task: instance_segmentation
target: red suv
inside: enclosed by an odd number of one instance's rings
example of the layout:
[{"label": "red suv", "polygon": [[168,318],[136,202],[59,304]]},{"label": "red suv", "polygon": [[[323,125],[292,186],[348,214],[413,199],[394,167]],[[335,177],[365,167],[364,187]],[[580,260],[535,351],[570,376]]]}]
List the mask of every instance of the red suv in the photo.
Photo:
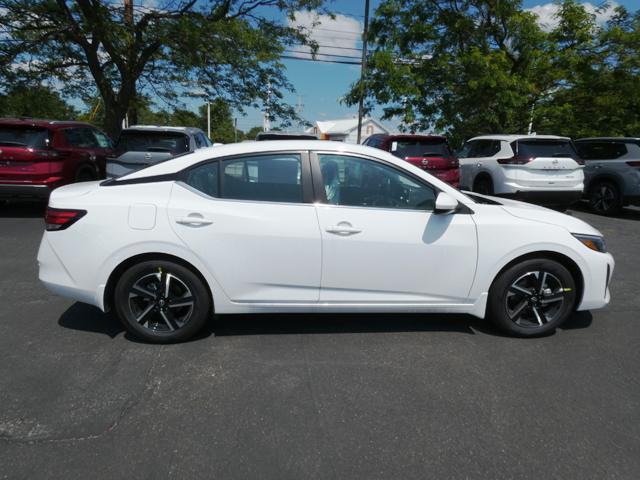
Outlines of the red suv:
[{"label": "red suv", "polygon": [[104,178],[106,155],[111,152],[112,144],[109,138],[90,124],[80,122],[25,119],[0,119],[0,198],[30,197],[35,198],[47,198],[53,188],[69,183],[94,180]]},{"label": "red suv", "polygon": [[432,175],[458,189],[460,176],[458,159],[454,155],[449,146],[446,137],[437,135],[397,135],[375,134],[368,137],[362,144],[384,150],[426,171]]}]

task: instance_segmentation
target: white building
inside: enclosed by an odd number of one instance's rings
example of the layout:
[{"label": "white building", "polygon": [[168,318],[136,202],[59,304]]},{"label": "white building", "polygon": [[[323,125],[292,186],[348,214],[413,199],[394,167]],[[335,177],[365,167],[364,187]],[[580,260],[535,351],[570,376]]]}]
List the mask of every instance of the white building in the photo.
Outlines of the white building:
[{"label": "white building", "polygon": [[[317,135],[319,139],[328,140],[340,141],[353,144],[357,143],[357,134],[358,118],[349,118],[347,119],[321,121],[316,121],[313,127],[306,130],[307,132]],[[366,117],[362,119],[361,142],[373,134],[389,134],[391,131],[374,118]]]}]

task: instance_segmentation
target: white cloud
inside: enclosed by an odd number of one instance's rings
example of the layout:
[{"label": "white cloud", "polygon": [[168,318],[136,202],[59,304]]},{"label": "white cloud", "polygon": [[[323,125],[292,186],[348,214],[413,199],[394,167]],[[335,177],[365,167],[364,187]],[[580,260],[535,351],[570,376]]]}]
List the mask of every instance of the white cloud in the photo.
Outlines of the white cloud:
[{"label": "white cloud", "polygon": [[[336,55],[359,58],[361,54],[360,50],[361,42],[362,25],[357,19],[337,13],[334,18],[312,12],[301,11],[295,13],[295,20],[289,20],[289,27],[300,27],[320,46],[318,52],[318,59],[331,59],[328,55]],[[305,46],[296,46],[292,48],[298,52],[309,52],[307,53],[291,53],[291,55],[302,58],[310,58],[310,48]],[[335,57],[336,60],[352,61],[347,58]]]},{"label": "white cloud", "polygon": [[[546,31],[552,31],[558,24],[558,20],[557,15],[559,8],[558,4],[552,3],[545,3],[547,4],[538,5],[528,9],[527,10],[537,15],[538,17],[538,22],[542,29]],[[589,14],[595,15],[597,24],[601,25],[610,19],[614,14],[618,3],[611,0],[605,8],[599,9],[599,5],[595,5],[589,2],[583,2],[582,5]]]}]

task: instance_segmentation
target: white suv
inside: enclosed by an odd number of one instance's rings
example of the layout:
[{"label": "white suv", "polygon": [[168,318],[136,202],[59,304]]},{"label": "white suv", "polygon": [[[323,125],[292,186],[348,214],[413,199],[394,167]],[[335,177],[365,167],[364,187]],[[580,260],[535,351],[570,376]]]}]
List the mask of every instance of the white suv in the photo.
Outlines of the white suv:
[{"label": "white suv", "polygon": [[460,188],[483,194],[505,196],[550,206],[563,207],[569,206],[581,198],[584,186],[584,163],[578,155],[570,138],[545,135],[487,135],[473,138],[467,141],[458,155],[460,166]]}]

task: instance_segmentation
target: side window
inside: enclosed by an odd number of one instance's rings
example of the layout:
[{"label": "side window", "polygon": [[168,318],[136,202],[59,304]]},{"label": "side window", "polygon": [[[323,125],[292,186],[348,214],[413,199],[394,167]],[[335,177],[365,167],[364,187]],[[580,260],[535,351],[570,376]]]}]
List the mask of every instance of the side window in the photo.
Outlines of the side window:
[{"label": "side window", "polygon": [[606,160],[619,158],[627,154],[628,152],[626,145],[622,143],[614,142],[586,142],[582,143],[577,143],[576,148],[580,157],[586,160]]},{"label": "side window", "polygon": [[214,197],[218,197],[218,174],[219,166],[218,162],[211,162],[195,167],[188,171],[185,182],[192,187],[210,196]]},{"label": "side window", "polygon": [[93,133],[91,129],[87,128],[72,128],[68,129],[65,129],[64,132],[66,139],[70,146],[78,148],[98,148],[99,146],[96,138]]},{"label": "side window", "polygon": [[209,146],[207,141],[203,133],[197,133],[195,136],[196,148],[200,149]]},{"label": "side window", "polygon": [[325,190],[327,202],[336,205],[379,208],[388,208],[422,210],[433,210],[435,203],[436,193],[434,189],[419,182],[398,170],[375,161],[361,158],[331,154],[318,154]]},{"label": "side window", "polygon": [[473,156],[473,152],[476,142],[477,141],[467,141],[459,151],[458,150],[457,157],[460,158],[472,158]]},{"label": "side window", "polygon": [[300,154],[283,154],[263,155],[226,160],[222,162],[222,187],[221,198],[248,200],[280,202],[303,203],[301,159]]},{"label": "side window", "polygon": [[472,152],[471,156],[475,158],[482,157],[490,157],[494,155],[500,151],[500,141],[494,140],[478,140],[475,147]]},{"label": "side window", "polygon": [[113,148],[113,145],[111,141],[106,135],[101,132],[97,130],[92,130],[92,132],[95,138],[97,143],[100,148]]}]

